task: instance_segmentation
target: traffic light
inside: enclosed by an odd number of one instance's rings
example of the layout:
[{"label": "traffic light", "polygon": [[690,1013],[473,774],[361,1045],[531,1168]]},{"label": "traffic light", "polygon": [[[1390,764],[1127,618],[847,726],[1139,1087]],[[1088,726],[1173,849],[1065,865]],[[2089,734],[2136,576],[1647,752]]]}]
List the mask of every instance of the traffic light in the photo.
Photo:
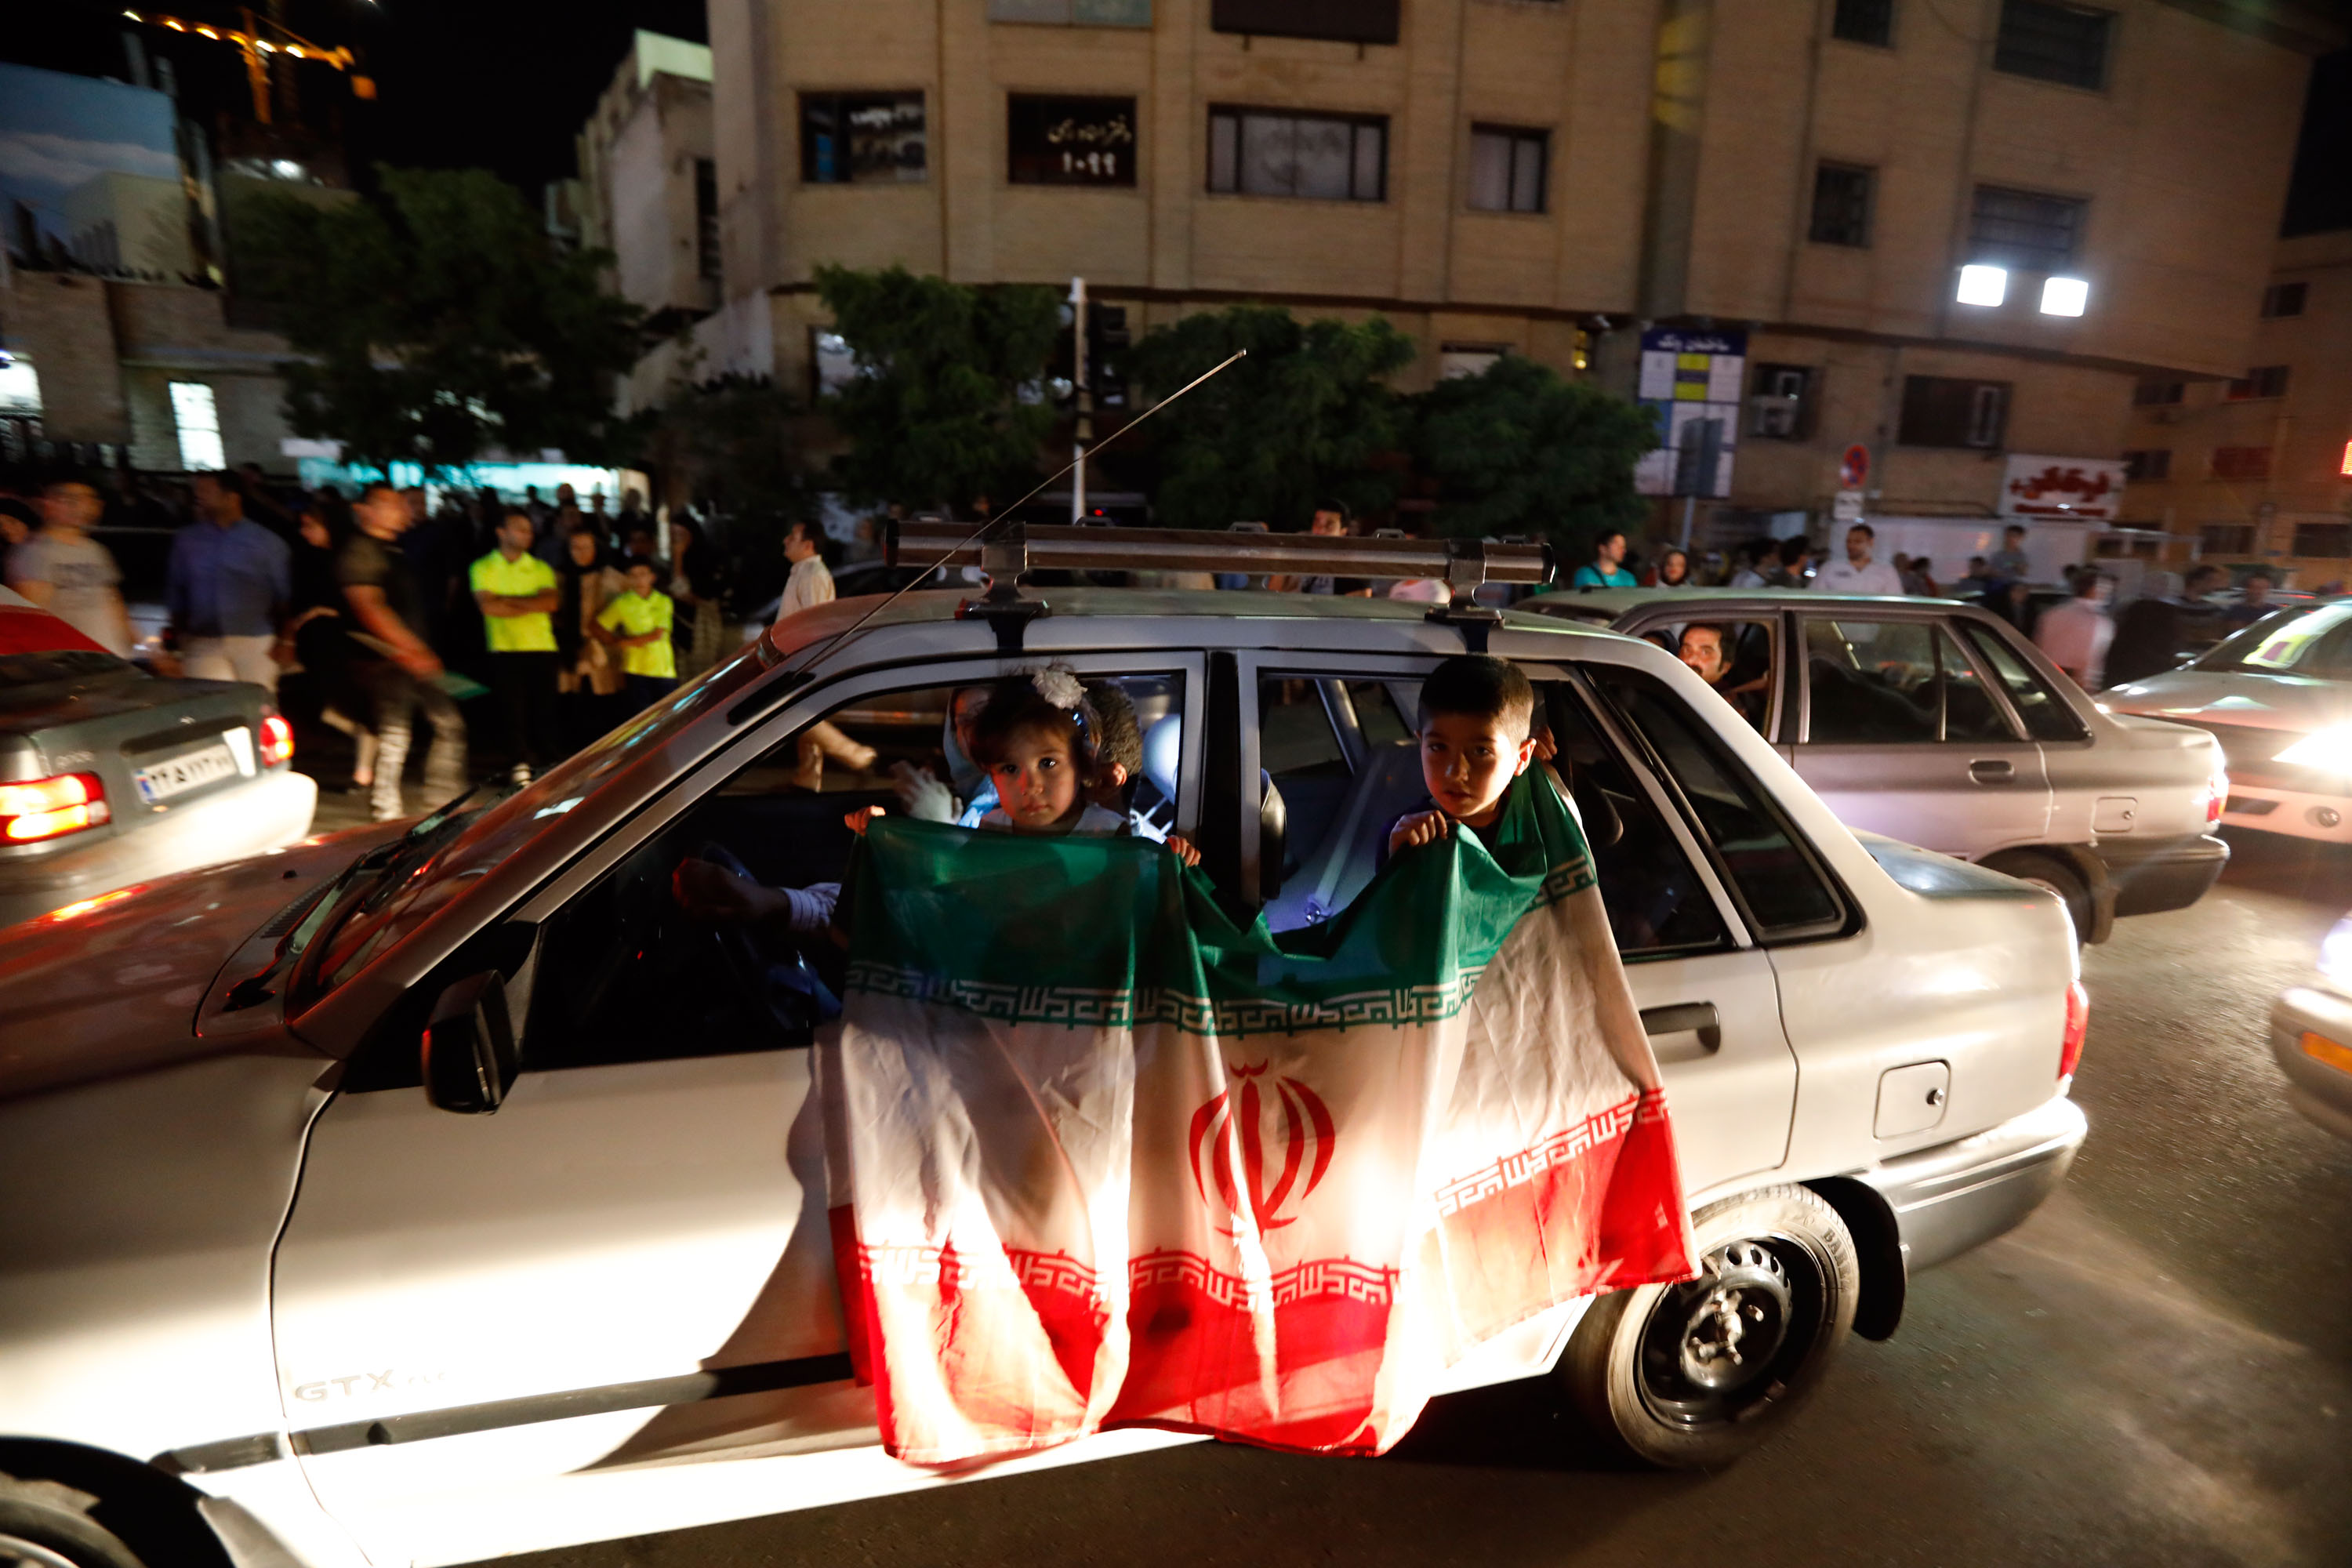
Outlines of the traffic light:
[{"label": "traffic light", "polygon": [[1125,366],[1130,342],[1126,308],[1090,303],[1087,313],[1087,366],[1089,385],[1097,410],[1125,410],[1129,403]]}]

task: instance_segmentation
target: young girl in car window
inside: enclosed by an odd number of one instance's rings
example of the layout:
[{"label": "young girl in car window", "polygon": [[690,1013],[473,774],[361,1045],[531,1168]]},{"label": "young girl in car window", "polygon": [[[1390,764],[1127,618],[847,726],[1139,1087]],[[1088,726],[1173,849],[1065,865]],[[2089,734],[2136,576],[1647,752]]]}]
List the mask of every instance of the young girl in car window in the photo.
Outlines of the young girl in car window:
[{"label": "young girl in car window", "polygon": [[[1035,836],[1124,836],[1131,830],[1128,817],[1087,799],[1105,781],[1099,744],[1103,723],[1076,676],[1066,668],[1051,666],[994,681],[971,729],[971,755],[989,773],[998,794],[998,805],[980,820],[980,829]],[[1179,835],[1170,835],[1166,843],[1188,866],[1199,863],[1199,852]],[[883,810],[877,805],[850,814],[844,820],[859,833]]]}]

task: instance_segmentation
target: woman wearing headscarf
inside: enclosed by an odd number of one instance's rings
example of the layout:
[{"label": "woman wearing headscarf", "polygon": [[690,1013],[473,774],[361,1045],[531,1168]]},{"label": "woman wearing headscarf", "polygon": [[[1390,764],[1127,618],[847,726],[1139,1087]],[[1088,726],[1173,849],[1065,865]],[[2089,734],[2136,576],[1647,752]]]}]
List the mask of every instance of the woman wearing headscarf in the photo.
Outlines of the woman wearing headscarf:
[{"label": "woman wearing headscarf", "polygon": [[610,564],[604,544],[593,531],[581,529],[565,541],[564,553],[557,564],[558,607],[552,618],[559,656],[558,683],[561,738],[568,748],[577,751],[618,719],[611,710],[625,681],[613,649],[587,631],[607,601],[623,588],[621,574]]},{"label": "woman wearing headscarf", "polygon": [[718,663],[727,650],[722,605],[725,575],[721,560],[696,521],[682,512],[670,521],[671,576],[668,593],[677,609],[672,630],[678,679],[688,680]]},{"label": "woman wearing headscarf", "polygon": [[1654,585],[1662,588],[1681,588],[1692,586],[1689,556],[1681,547],[1669,545],[1663,551],[1655,571]]}]

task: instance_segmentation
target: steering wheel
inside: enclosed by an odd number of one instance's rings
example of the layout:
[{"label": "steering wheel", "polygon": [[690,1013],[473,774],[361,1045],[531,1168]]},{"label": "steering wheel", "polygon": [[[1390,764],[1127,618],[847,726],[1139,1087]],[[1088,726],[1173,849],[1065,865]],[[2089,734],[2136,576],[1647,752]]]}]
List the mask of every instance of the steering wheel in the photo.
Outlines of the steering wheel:
[{"label": "steering wheel", "polygon": [[[817,1023],[837,1015],[841,1007],[796,944],[776,942],[769,932],[748,921],[696,921],[673,903],[670,907],[710,945],[739,998],[755,1017],[770,1017],[789,1039],[803,1039]],[[755,879],[730,851],[714,842],[705,842],[697,852],[698,857],[746,879]]]}]

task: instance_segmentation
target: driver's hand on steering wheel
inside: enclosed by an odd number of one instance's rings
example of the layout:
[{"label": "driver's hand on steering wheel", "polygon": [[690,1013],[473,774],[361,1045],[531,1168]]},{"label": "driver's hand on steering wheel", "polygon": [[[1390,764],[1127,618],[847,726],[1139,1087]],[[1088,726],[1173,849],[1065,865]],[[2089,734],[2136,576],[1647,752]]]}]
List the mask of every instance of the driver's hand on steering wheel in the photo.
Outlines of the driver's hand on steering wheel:
[{"label": "driver's hand on steering wheel", "polygon": [[691,917],[707,921],[744,921],[758,920],[771,912],[775,897],[762,886],[699,858],[682,859],[673,875],[673,891],[678,904]]}]

